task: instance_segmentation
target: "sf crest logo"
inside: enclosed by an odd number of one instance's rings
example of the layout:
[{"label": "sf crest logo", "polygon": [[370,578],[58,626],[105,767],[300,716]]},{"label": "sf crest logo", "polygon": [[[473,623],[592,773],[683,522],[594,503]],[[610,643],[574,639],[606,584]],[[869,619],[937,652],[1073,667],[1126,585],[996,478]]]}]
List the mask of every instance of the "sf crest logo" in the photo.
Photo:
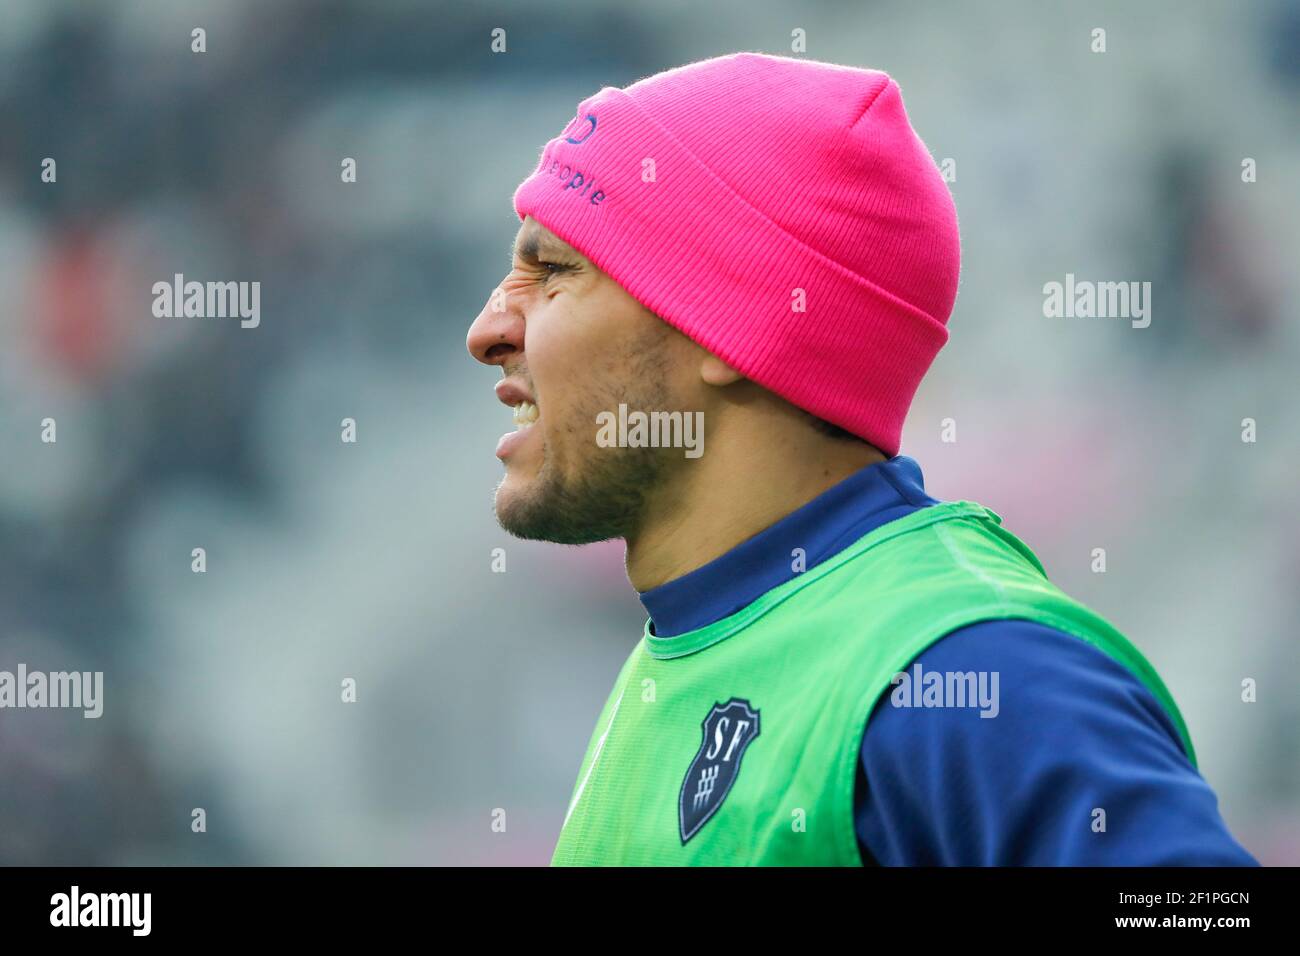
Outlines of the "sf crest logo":
[{"label": "sf crest logo", "polygon": [[702,743],[685,776],[679,795],[679,828],[683,845],[689,841],[718,810],[737,778],[741,760],[750,743],[760,734],[760,715],[747,700],[732,697],[726,704],[716,704],[702,722]]}]

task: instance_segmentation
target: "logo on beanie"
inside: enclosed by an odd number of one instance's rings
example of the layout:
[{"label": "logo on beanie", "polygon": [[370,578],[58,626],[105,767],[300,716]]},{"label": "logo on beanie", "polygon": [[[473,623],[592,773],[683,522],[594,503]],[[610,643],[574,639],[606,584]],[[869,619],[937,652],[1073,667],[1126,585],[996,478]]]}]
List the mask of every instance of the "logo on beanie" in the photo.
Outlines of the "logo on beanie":
[{"label": "logo on beanie", "polygon": [[[578,145],[586,141],[595,132],[597,120],[595,114],[589,114],[581,119],[589,122],[590,126],[580,138],[575,138],[572,136],[566,136],[565,141],[574,145]],[[575,116],[574,120],[570,124],[571,127],[574,122],[579,122],[580,118]]]},{"label": "logo on beanie", "polygon": [[589,205],[598,206],[608,197],[606,191],[598,186],[595,179],[595,174],[588,169],[583,169],[559,156],[554,155],[555,149],[564,143],[580,144],[590,138],[596,127],[596,117],[589,114],[586,119],[591,123],[580,139],[565,135],[563,141],[553,140],[544,151],[537,172],[543,175],[556,177],[565,193],[584,199]]}]

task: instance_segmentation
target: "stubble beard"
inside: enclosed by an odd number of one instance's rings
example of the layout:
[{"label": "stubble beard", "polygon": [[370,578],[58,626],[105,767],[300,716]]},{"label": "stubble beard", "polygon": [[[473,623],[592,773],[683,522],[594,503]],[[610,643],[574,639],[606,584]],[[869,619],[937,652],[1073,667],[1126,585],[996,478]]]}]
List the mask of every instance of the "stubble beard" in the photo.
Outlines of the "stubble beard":
[{"label": "stubble beard", "polygon": [[634,536],[642,523],[648,499],[665,478],[670,465],[672,449],[648,447],[600,447],[596,442],[598,412],[617,412],[620,402],[630,409],[654,410],[667,408],[668,392],[665,382],[667,367],[660,334],[651,341],[641,343],[628,354],[631,385],[610,390],[604,397],[587,401],[570,416],[571,424],[553,430],[568,439],[564,450],[543,442],[543,462],[529,488],[504,501],[498,485],[495,508],[498,522],[505,531],[519,538],[575,545]]}]

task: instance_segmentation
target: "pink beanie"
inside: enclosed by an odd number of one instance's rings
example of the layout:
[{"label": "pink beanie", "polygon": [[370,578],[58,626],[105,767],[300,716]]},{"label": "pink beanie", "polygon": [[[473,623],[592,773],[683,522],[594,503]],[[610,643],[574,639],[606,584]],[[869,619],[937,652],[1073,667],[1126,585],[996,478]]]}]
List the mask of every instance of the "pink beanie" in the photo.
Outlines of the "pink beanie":
[{"label": "pink beanie", "polygon": [[898,84],[883,72],[808,60],[742,52],[688,64],[643,79],[623,89],[608,86],[583,101],[563,133],[546,144],[536,170],[515,190],[514,205],[521,220],[528,214],[582,253],[647,308],[753,381],[813,414],[859,435],[890,456],[897,455],[906,411],[926,370],[945,341],[958,283],[960,251],[955,206],[935,163],[907,120]]}]

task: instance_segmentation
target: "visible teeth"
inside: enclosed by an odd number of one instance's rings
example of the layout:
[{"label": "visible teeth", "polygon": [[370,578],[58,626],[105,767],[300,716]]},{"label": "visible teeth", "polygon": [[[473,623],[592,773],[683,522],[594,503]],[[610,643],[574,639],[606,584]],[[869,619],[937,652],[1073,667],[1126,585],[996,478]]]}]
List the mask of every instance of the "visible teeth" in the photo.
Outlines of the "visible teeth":
[{"label": "visible teeth", "polygon": [[521,428],[530,426],[538,419],[539,413],[537,406],[535,404],[524,401],[514,406],[513,411],[513,419],[515,424]]}]

